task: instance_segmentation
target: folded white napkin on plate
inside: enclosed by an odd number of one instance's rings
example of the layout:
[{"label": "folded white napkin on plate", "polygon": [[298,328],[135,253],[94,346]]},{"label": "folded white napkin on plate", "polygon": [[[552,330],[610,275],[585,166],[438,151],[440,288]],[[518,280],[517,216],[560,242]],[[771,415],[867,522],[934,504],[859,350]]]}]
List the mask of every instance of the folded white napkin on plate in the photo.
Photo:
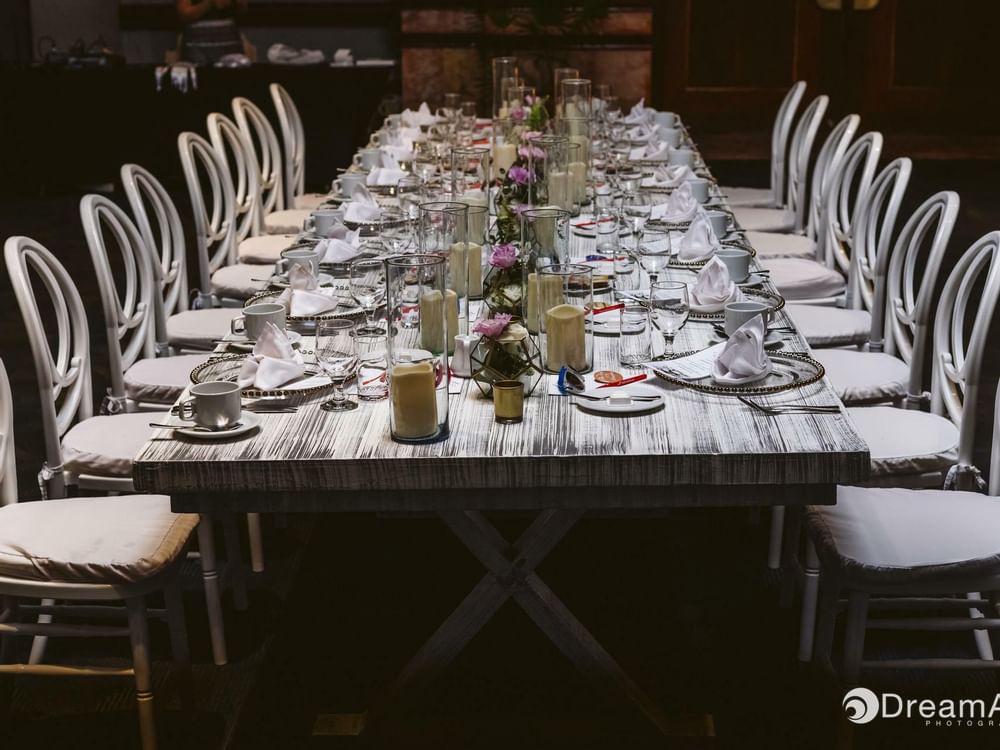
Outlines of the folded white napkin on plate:
[{"label": "folded white napkin on plate", "polygon": [[649,142],[657,138],[658,130],[654,125],[645,122],[633,127],[628,130],[626,135],[630,140],[637,141]]},{"label": "folded white napkin on plate", "polygon": [[333,58],[334,62],[345,64],[349,63],[353,63],[353,56],[350,48],[338,48],[335,52]]},{"label": "folded white napkin on plate", "polygon": [[380,218],[382,210],[365,185],[357,185],[352,189],[351,200],[344,204],[344,217],[345,221],[359,222],[374,221]]},{"label": "folded white napkin on plate", "polygon": [[269,322],[255,344],[252,354],[244,361],[237,379],[238,385],[242,388],[253,387],[264,390],[277,388],[303,375],[305,371],[305,366],[300,354],[294,350],[285,333]]},{"label": "folded white napkin on plate", "polygon": [[681,183],[670,195],[664,203],[652,206],[651,219],[663,221],[669,223],[681,223],[693,221],[698,212],[700,205],[692,194],[690,186],[686,183]]},{"label": "folded white napkin on plate", "polygon": [[[321,314],[337,307],[340,299],[335,290],[324,291],[319,289],[318,279],[308,270],[300,266],[294,266],[289,272],[289,287],[278,297],[278,302],[285,305],[290,315],[295,316],[309,316]],[[327,240],[327,242],[341,242],[338,240]]]},{"label": "folded white napkin on plate", "polygon": [[430,109],[427,103],[424,101],[416,111],[405,109],[401,115],[401,120],[404,126],[409,127],[418,127],[422,125],[432,125],[437,123],[437,117],[431,113]]},{"label": "folded white napkin on plate", "polygon": [[720,248],[720,244],[704,212],[699,209],[687,230],[678,242],[678,260],[686,262],[695,262],[708,259]]},{"label": "folded white napkin on plate", "polygon": [[356,243],[357,233],[350,233],[342,239],[333,237],[320,241],[317,245],[317,252],[321,253],[322,263],[344,263],[354,259],[359,253],[359,248]]},{"label": "folded white napkin on plate", "polygon": [[629,125],[635,125],[643,123],[651,122],[656,110],[652,108],[646,108],[644,101],[644,97],[631,108],[628,115],[624,118],[624,122]]},{"label": "folded white napkin on plate", "polygon": [[722,311],[727,303],[743,300],[744,296],[739,287],[733,282],[725,265],[718,257],[711,257],[699,273],[696,281],[690,288],[690,311],[701,313],[712,313]]},{"label": "folded white napkin on plate", "polygon": [[346,239],[353,234],[346,225],[339,221],[335,221],[335,222],[326,233],[325,237],[329,238]]},{"label": "folded white napkin on plate", "polygon": [[383,155],[382,166],[389,167],[399,168],[399,161],[411,161],[414,157],[411,141],[410,145],[403,144],[395,145],[383,145],[379,147]]},{"label": "folded white napkin on plate", "polygon": [[634,161],[667,161],[669,154],[670,145],[657,139],[653,139],[646,145],[630,149],[629,158]]},{"label": "folded white napkin on plate", "polygon": [[367,186],[395,186],[407,174],[402,169],[385,166],[381,167],[374,167],[369,173],[366,179]]},{"label": "folded white napkin on plate", "polygon": [[688,166],[684,165],[671,166],[666,165],[656,167],[653,172],[652,176],[643,180],[643,186],[668,187],[676,187],[687,180],[694,179],[696,176]]},{"label": "folded white napkin on plate", "polygon": [[730,336],[712,367],[712,379],[719,384],[732,385],[753,382],[761,379],[771,372],[772,362],[765,352],[763,344],[766,333],[766,328],[763,316],[757,315],[745,323]]}]

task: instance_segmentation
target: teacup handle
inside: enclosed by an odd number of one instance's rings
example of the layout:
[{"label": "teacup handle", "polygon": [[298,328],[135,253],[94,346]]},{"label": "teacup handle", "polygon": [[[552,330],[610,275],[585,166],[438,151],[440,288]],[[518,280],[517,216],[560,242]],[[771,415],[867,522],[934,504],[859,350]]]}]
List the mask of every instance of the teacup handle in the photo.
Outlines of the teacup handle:
[{"label": "teacup handle", "polygon": [[354,166],[361,167],[361,158],[362,158],[360,153],[355,153],[352,159],[352,163]]},{"label": "teacup handle", "polygon": [[231,320],[231,333],[234,335],[246,335],[245,320],[245,316],[238,316]]},{"label": "teacup handle", "polygon": [[180,402],[177,406],[177,414],[178,418],[184,421],[193,421],[196,414],[196,401],[192,399]]},{"label": "teacup handle", "polygon": [[342,194],[343,190],[342,181],[339,177],[333,180],[331,187],[331,192],[338,194]]},{"label": "teacup handle", "polygon": [[381,135],[377,132],[373,132],[370,137],[370,144],[377,147],[381,144]]}]

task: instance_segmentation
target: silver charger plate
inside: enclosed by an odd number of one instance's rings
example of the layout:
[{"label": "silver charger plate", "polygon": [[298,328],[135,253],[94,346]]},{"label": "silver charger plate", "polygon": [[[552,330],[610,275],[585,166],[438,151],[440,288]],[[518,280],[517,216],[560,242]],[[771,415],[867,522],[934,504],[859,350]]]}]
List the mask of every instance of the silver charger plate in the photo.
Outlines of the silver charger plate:
[{"label": "silver charger plate", "polygon": [[[363,309],[352,300],[348,304],[343,303],[333,310],[321,314],[309,316],[295,316],[290,314],[286,315],[286,320],[292,322],[311,322],[341,318],[353,318],[365,315]],[[253,296],[244,303],[244,307],[254,304],[265,302],[276,303],[281,295],[282,291],[265,291]]]},{"label": "silver charger plate", "polygon": [[[261,389],[250,387],[242,389],[242,395],[247,398],[285,398],[307,396],[332,390],[334,386],[330,379],[318,374],[314,364],[312,369],[307,369],[306,374],[295,380],[274,389]],[[248,355],[242,354],[215,356],[192,370],[190,377],[193,384],[212,381],[221,381],[236,382],[244,361]]]},{"label": "silver charger plate", "polygon": [[[772,372],[760,381],[738,385],[720,385],[714,382],[710,376],[695,380],[686,380],[676,377],[667,371],[655,366],[651,368],[656,375],[670,384],[703,392],[724,395],[767,395],[802,388],[817,382],[825,376],[825,369],[821,363],[804,353],[792,352],[767,352],[772,364]],[[697,353],[690,351],[676,354],[666,359],[675,359]]]}]

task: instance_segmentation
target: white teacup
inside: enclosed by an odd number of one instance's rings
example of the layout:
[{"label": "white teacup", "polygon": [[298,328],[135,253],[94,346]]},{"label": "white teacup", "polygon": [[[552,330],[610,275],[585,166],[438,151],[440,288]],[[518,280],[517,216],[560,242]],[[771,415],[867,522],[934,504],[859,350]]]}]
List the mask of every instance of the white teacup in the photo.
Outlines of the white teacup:
[{"label": "white teacup", "polygon": [[670,166],[678,166],[683,165],[693,169],[695,162],[695,153],[692,149],[684,148],[670,148],[668,155],[668,162]]},{"label": "white teacup", "polygon": [[362,148],[353,157],[352,162],[355,166],[366,170],[370,170],[381,165],[381,151],[377,148]]},{"label": "white teacup", "polygon": [[285,271],[291,270],[294,265],[299,265],[306,269],[315,276],[319,274],[319,266],[321,262],[321,257],[314,244],[313,246],[301,246],[289,248],[281,252],[281,257],[284,262]]},{"label": "white teacup", "polygon": [[763,302],[755,301],[728,302],[725,306],[725,319],[724,326],[727,336],[732,336],[743,324],[760,314],[764,319],[765,329],[770,317],[771,309],[769,305]]},{"label": "white teacup", "polygon": [[709,189],[710,181],[703,178],[693,178],[686,181],[690,188],[692,196],[700,203],[703,204],[707,202],[709,197]]},{"label": "white teacup", "polygon": [[242,315],[235,317],[231,322],[231,331],[233,335],[242,335],[251,341],[255,341],[262,333],[266,324],[270,322],[280,330],[284,330],[286,326],[286,309],[284,305],[276,303],[258,303],[244,307]]},{"label": "white teacup", "polygon": [[678,121],[676,113],[665,111],[658,111],[653,115],[654,122],[667,128],[676,128]]},{"label": "white teacup", "polygon": [[660,125],[657,129],[660,139],[666,143],[672,148],[677,148],[680,146],[682,138],[682,131],[679,129]]},{"label": "white teacup", "polygon": [[198,425],[211,429],[224,429],[232,426],[239,422],[242,416],[241,389],[236,383],[227,381],[211,381],[191,386],[190,393],[193,398],[180,402],[175,408],[175,412],[180,419],[194,422]]},{"label": "white teacup", "polygon": [[706,210],[705,215],[711,225],[716,237],[720,240],[728,234],[729,214],[723,211],[717,210]]},{"label": "white teacup", "polygon": [[314,210],[311,214],[310,219],[307,225],[313,232],[322,237],[326,237],[328,232],[332,229],[334,225],[340,221],[342,214],[338,209],[321,208]]},{"label": "white teacup", "polygon": [[365,185],[367,180],[367,174],[358,172],[345,172],[333,181],[333,191],[344,197],[349,197],[354,189],[357,185]]},{"label": "white teacup", "polygon": [[738,284],[748,280],[751,254],[747,251],[739,248],[723,247],[715,253],[715,256],[721,260],[726,266],[731,279]]}]

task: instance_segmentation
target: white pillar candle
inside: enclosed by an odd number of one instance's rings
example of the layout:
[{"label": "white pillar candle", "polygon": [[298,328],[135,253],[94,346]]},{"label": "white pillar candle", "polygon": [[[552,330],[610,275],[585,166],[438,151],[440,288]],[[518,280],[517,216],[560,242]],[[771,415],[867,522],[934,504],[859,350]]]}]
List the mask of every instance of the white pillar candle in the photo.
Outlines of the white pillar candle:
[{"label": "white pillar candle", "polygon": [[[476,211],[469,214],[468,231],[468,239],[475,241],[481,240],[485,235],[486,223],[488,212],[482,211]],[[480,191],[476,191],[463,194],[456,200],[471,207],[488,208],[487,198]]]},{"label": "white pillar candle", "polygon": [[579,110],[575,102],[571,101],[568,101],[563,104],[563,116],[566,118],[575,118],[580,116]]},{"label": "white pillar candle", "polygon": [[[550,253],[554,251],[556,242],[556,221],[555,217],[541,217],[539,218],[532,218],[532,223],[534,230],[534,235],[538,244],[539,250],[545,253]],[[549,209],[559,209],[563,207],[551,204],[551,203],[540,208]]]},{"label": "white pillar candle", "polygon": [[433,435],[437,429],[437,413],[434,366],[431,361],[412,363],[399,363],[394,365],[390,374],[390,386],[395,434],[400,437],[414,439]]},{"label": "white pillar candle", "polygon": [[498,115],[498,119],[508,119],[510,110],[506,105],[504,105],[499,108]]},{"label": "white pillar candle", "polygon": [[546,368],[555,372],[564,366],[576,369],[585,369],[587,365],[586,355],[585,314],[582,308],[568,304],[561,304],[545,311],[544,316],[546,343]]},{"label": "white pillar candle", "polygon": [[575,161],[568,164],[573,201],[581,204],[586,202],[587,164],[581,161]]},{"label": "white pillar candle", "polygon": [[568,172],[554,170],[549,172],[546,178],[548,190],[548,202],[562,208],[569,209],[572,195],[570,191],[570,176]]},{"label": "white pillar candle", "polygon": [[494,149],[493,160],[495,177],[499,178],[501,172],[506,173],[517,159],[517,148],[515,144],[509,143],[498,143]]},{"label": "white pillar candle", "polygon": [[558,276],[548,275],[543,275],[540,288],[537,273],[530,273],[528,277],[527,296],[527,309],[526,313],[528,330],[532,333],[538,333],[540,324],[540,311],[544,311],[559,305],[563,304],[564,300],[562,279]]},{"label": "white pillar candle", "polygon": [[466,294],[468,274],[468,264],[467,260],[468,252],[466,243],[452,243],[449,248],[449,288],[457,294],[461,296]]},{"label": "white pillar candle", "polygon": [[474,242],[469,242],[466,259],[468,272],[468,293],[470,297],[477,298],[482,297],[483,293],[482,252],[482,245]]},{"label": "white pillar candle", "polygon": [[454,350],[454,336],[460,333],[458,322],[458,295],[452,289],[446,289],[443,296],[439,289],[426,292],[421,296],[419,310],[421,341],[421,347],[435,354],[441,354],[441,341],[447,334],[447,348],[450,355]]},{"label": "white pillar candle", "polygon": [[587,163],[590,163],[591,140],[589,135],[581,134],[569,136],[569,142],[580,144],[581,149],[580,152],[582,160]]}]

